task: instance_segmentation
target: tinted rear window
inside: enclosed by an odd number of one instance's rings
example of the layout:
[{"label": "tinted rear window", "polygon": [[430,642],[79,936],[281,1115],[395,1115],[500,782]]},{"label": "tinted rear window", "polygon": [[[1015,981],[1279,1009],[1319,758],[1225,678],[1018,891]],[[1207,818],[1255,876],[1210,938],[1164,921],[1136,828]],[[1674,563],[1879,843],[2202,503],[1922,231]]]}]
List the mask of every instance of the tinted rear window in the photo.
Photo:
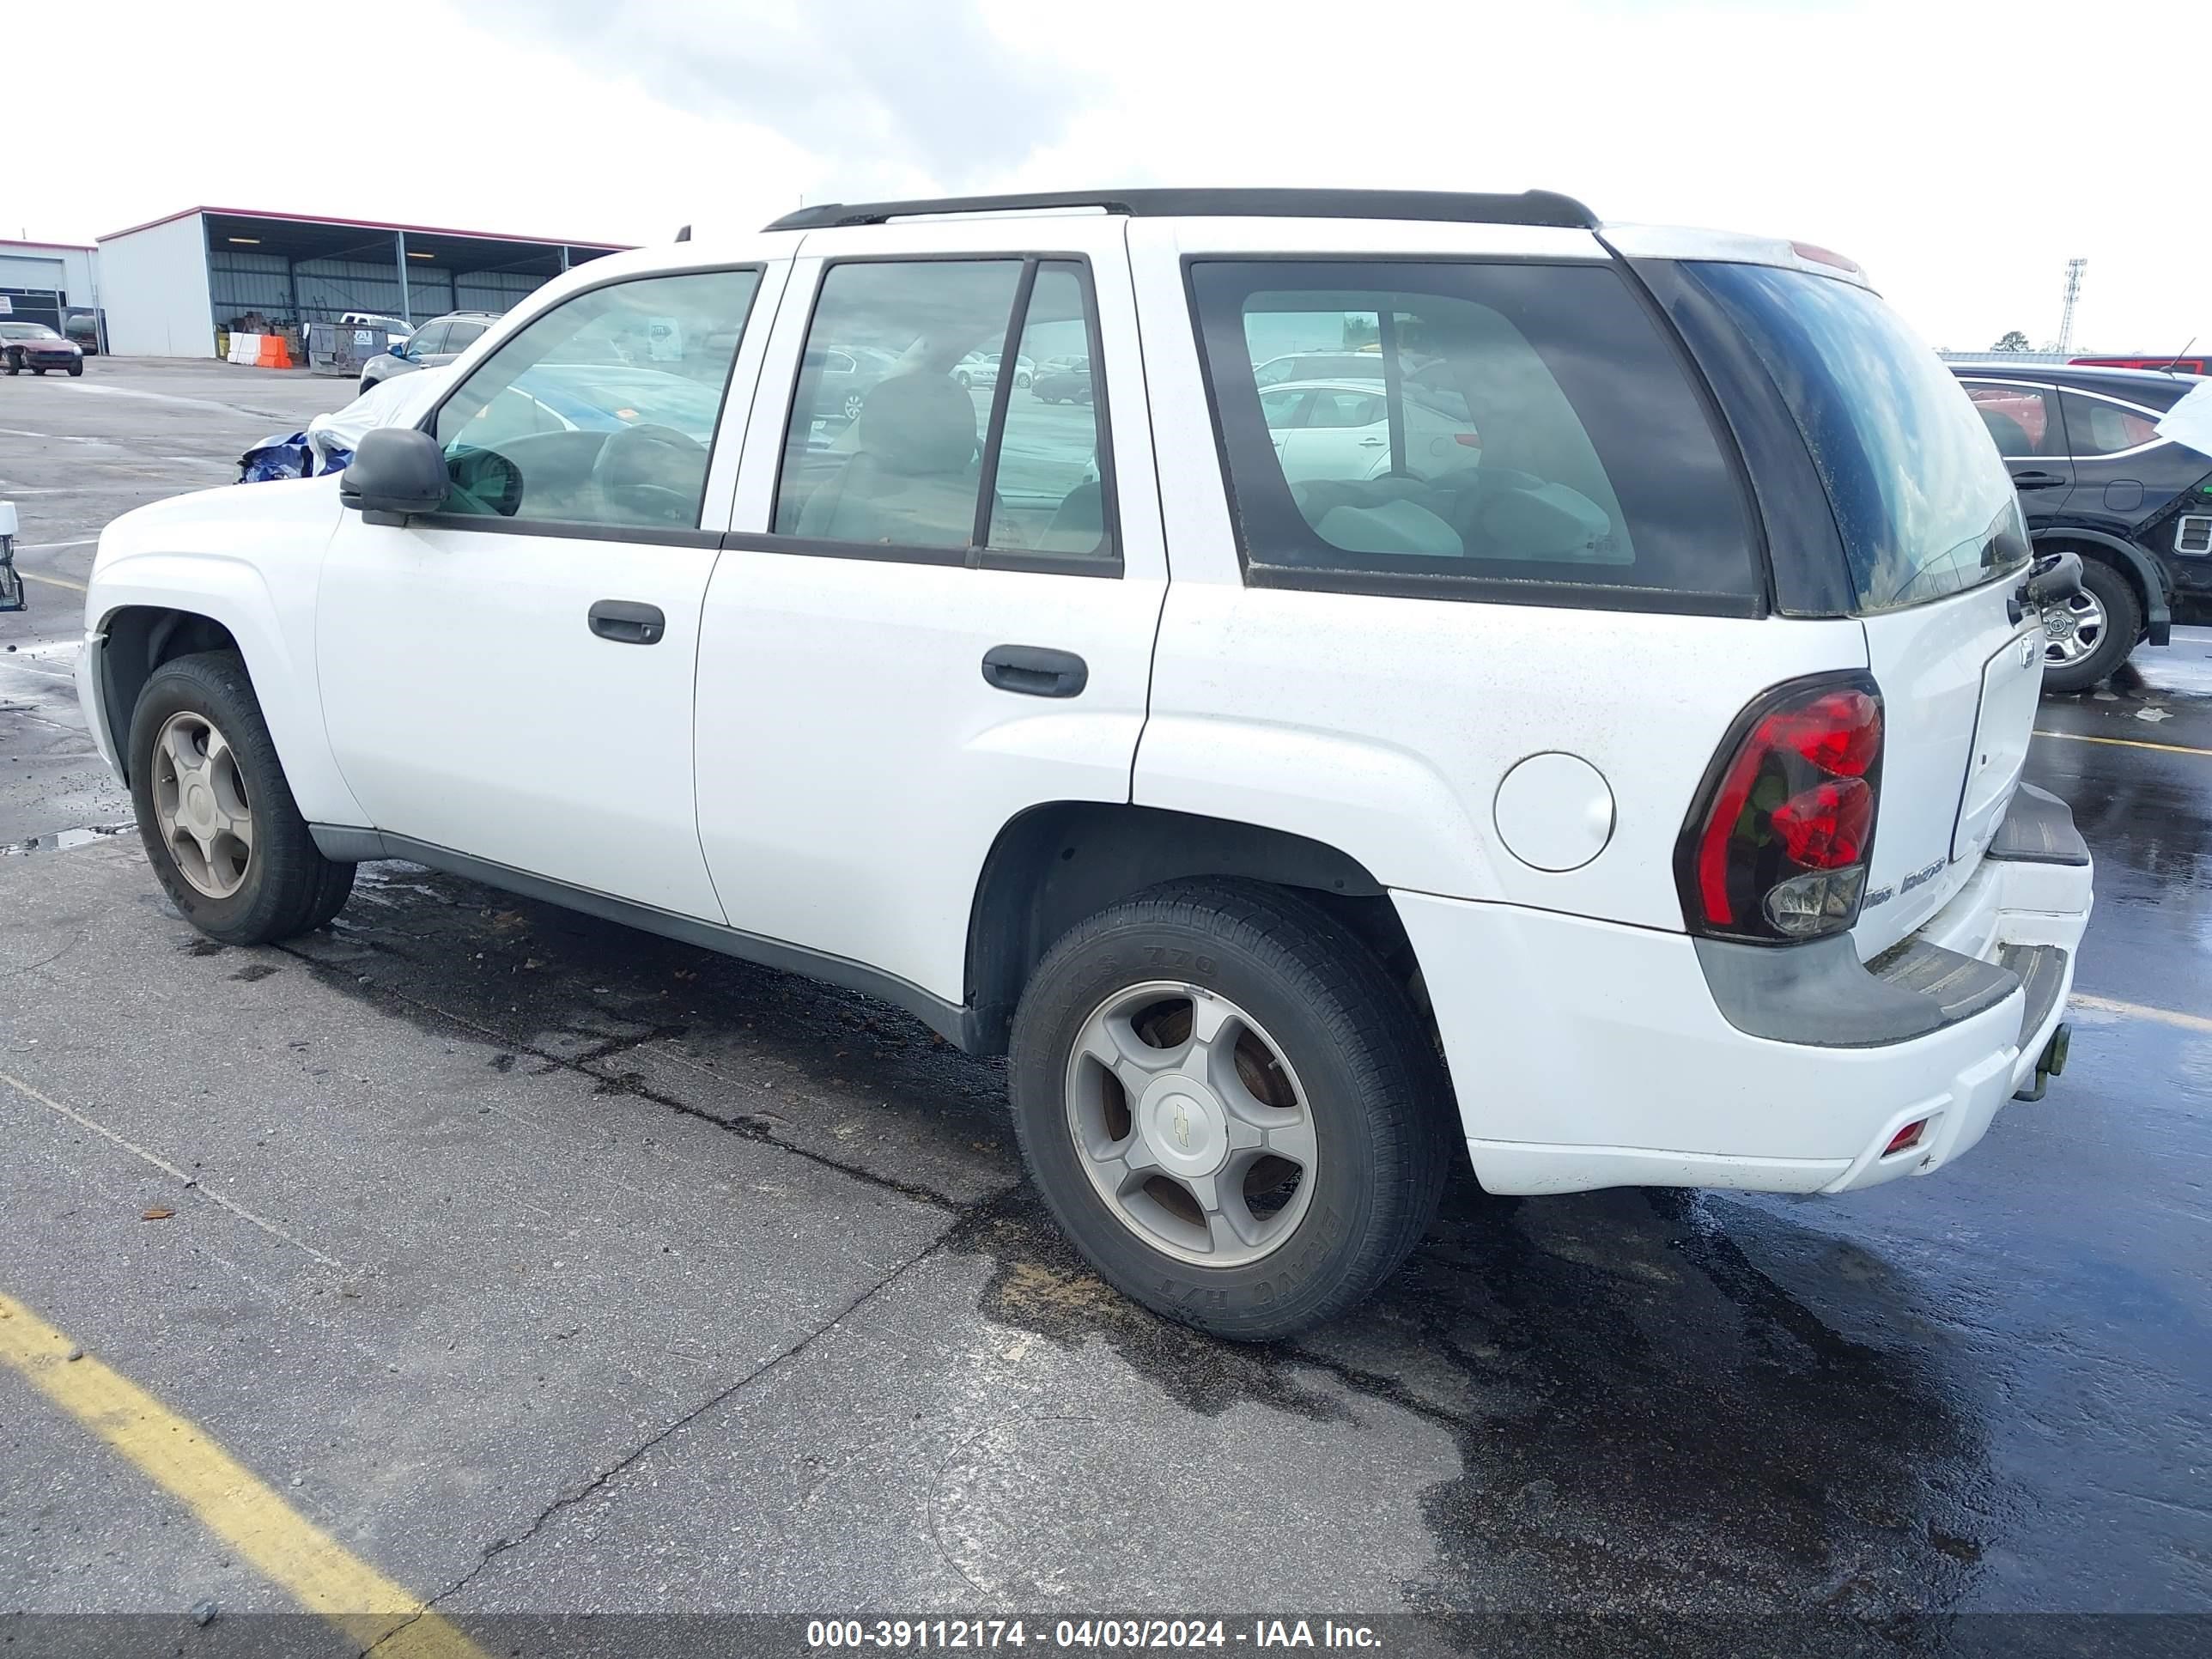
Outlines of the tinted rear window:
[{"label": "tinted rear window", "polygon": [[1842,538],[1859,612],[1892,610],[1940,599],[2019,569],[2029,554],[2016,496],[1989,428],[1954,374],[1877,296],[1856,285],[1810,273],[1759,265],[1712,263],[1688,267],[1743,331],[1785,399],[1821,477]]},{"label": "tinted rear window", "polygon": [[1603,604],[1750,615],[1760,607],[1763,585],[1743,495],[1687,371],[1618,271],[1607,266],[1318,259],[1192,262],[1190,280],[1243,555],[1256,582],[1571,605]]}]

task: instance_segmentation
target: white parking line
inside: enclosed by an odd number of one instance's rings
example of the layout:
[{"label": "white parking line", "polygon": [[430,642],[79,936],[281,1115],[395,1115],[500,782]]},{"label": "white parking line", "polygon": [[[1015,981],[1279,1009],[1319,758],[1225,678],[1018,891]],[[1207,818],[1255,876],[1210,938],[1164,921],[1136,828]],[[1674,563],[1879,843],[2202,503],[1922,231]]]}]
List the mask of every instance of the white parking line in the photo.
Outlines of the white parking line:
[{"label": "white parking line", "polygon": [[340,1261],[317,1249],[272,1222],[209,1188],[174,1164],[72,1108],[50,1097],[23,1079],[0,1072],[0,1083],[40,1105],[97,1134],[198,1192],[202,1196],[252,1225],[300,1249],[313,1260],[336,1269],[344,1266]]}]

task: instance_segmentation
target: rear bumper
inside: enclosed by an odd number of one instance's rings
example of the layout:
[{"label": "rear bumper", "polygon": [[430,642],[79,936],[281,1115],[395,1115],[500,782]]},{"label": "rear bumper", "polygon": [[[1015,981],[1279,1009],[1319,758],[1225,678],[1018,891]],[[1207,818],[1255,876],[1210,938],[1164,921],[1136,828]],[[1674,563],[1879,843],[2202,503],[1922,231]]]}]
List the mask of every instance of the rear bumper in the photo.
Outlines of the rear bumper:
[{"label": "rear bumper", "polygon": [[[1911,940],[1862,968],[1842,939],[1823,952],[1744,947],[1761,960],[1715,969],[1712,951],[1687,937],[1549,913],[1402,893],[1393,896],[1419,960],[1457,1091],[1472,1161],[1486,1188],[1503,1193],[1563,1192],[1620,1185],[1702,1186],[1833,1194],[1939,1169],[1978,1142],[2014,1093],[2033,1084],[2037,1061],[2064,1015],[2076,951],[2091,909],[2092,867],[2061,802],[2024,789],[1972,878]],[[1920,1119],[1927,1125],[1911,1148],[1887,1152],[1898,1131]],[[1769,995],[1753,994],[1749,970],[1764,963]]]}]

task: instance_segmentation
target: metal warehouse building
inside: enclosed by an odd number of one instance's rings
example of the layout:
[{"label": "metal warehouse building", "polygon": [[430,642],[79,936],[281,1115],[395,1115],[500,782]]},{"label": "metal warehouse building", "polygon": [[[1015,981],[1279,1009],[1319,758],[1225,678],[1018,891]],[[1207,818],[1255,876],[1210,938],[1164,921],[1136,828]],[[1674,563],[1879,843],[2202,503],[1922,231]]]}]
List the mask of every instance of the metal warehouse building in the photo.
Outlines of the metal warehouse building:
[{"label": "metal warehouse building", "polygon": [[541,284],[578,263],[619,250],[617,245],[524,237],[343,219],[197,207],[98,239],[98,272],[111,351],[124,355],[215,357],[218,333],[248,318],[277,327],[338,319],[346,312],[374,313],[416,323],[453,310],[506,311]]},{"label": "metal warehouse building", "polygon": [[0,309],[14,319],[40,323],[61,330],[65,313],[88,313],[98,303],[94,269],[94,250],[88,246],[0,240],[0,299],[9,302]]}]

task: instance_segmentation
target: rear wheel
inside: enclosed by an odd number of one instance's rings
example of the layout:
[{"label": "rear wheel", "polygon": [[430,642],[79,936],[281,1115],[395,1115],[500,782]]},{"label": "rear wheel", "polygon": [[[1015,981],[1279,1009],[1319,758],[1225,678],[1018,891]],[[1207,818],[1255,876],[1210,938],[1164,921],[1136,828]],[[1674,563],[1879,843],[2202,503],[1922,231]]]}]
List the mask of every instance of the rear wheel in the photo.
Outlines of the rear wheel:
[{"label": "rear wheel", "polygon": [[2142,609],[2132,586],[2119,571],[2099,560],[2083,559],[2081,592],[2043,608],[2045,643],[2045,689],[2060,693],[2086,690],[2114,672],[2128,659],[2142,630]]},{"label": "rear wheel", "polygon": [[194,927],[227,944],[258,945],[284,939],[322,925],[334,916],[349,893],[356,866],[326,860],[319,852],[294,801],[240,658],[231,651],[178,658],[154,671],[139,696],[129,739],[132,795],[148,856],[169,896]]},{"label": "rear wheel", "polygon": [[1079,924],[1049,951],[1025,991],[1014,1027],[1011,1076],[1017,1130],[1028,1171],[1057,1221],[1085,1257],[1115,1288],[1164,1316],[1235,1340],[1274,1340],[1336,1316],[1365,1297],[1402,1262],[1433,1217],[1449,1164],[1455,1118],[1440,1062],[1405,994],[1359,941],[1315,907],[1278,890],[1224,883],[1178,884],[1122,902]]}]

